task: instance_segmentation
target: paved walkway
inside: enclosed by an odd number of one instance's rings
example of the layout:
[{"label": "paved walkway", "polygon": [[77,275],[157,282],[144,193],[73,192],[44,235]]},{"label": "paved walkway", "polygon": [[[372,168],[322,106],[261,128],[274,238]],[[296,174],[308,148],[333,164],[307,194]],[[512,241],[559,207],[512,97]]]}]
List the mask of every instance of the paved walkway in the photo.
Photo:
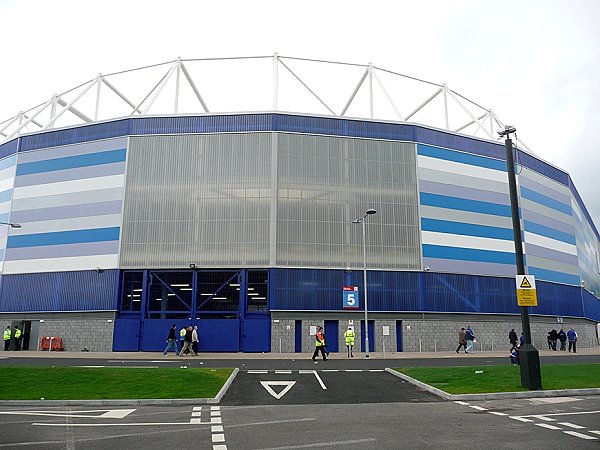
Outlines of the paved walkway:
[{"label": "paved walkway", "polygon": [[[0,352],[0,358],[64,358],[129,359],[138,359],[142,360],[163,358],[162,352],[68,352],[26,351],[12,352]],[[461,359],[470,358],[475,359],[495,357],[508,357],[508,349],[504,351],[481,351],[467,355],[463,353],[458,354],[454,351],[446,352],[396,352],[392,353],[370,352],[370,359],[403,359],[454,358]],[[240,353],[199,353],[199,359],[239,360],[252,359],[289,360],[301,358],[306,358],[309,352],[297,353]],[[567,351],[553,351],[543,349],[539,351],[541,357],[548,356],[567,356],[574,354]],[[577,355],[600,355],[600,347],[578,349]],[[365,357],[364,353],[354,352],[356,359]],[[167,358],[176,358],[175,354],[170,352]],[[345,356],[343,352],[338,355]]]}]

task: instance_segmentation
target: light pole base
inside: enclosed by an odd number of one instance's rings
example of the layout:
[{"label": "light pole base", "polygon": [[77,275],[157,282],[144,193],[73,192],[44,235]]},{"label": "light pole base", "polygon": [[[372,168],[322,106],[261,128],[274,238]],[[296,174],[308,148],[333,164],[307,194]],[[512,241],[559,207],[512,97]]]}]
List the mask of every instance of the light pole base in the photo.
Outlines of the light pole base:
[{"label": "light pole base", "polygon": [[366,354],[365,357],[368,358],[369,358],[369,354]]},{"label": "light pole base", "polygon": [[521,385],[525,388],[531,390],[541,390],[542,386],[540,365],[539,352],[532,344],[524,344],[519,351],[519,357],[521,381]]}]

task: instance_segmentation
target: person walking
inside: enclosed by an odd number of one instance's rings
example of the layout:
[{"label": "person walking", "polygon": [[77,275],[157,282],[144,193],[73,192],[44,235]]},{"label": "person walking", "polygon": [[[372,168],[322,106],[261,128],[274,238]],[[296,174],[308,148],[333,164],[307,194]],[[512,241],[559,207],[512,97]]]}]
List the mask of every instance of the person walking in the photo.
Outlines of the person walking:
[{"label": "person walking", "polygon": [[551,350],[552,350],[552,343],[551,332],[548,332],[547,337],[547,341],[548,349]]},{"label": "person walking", "polygon": [[177,325],[173,324],[170,329],[168,335],[167,340],[166,338],[167,345],[163,353],[163,356],[167,356],[168,351],[172,348],[177,356],[178,352],[177,343],[176,331]]},{"label": "person walking", "polygon": [[197,356],[198,352],[198,347],[199,343],[198,334],[198,327],[196,324],[193,328],[192,335],[192,347],[193,351]]},{"label": "person walking", "polygon": [[467,350],[467,342],[465,337],[466,335],[465,329],[463,326],[459,332],[458,339],[459,344],[456,350],[456,354],[457,352],[458,354],[461,347],[464,348],[465,353],[467,353],[466,348]]},{"label": "person walking", "polygon": [[352,326],[348,326],[348,329],[344,332],[345,343],[347,347],[348,355],[348,357],[353,357],[353,347],[355,343],[355,334]]},{"label": "person walking", "polygon": [[[185,326],[179,331],[180,349],[183,349],[185,341],[185,338],[187,330]],[[187,353],[189,353],[189,350],[187,350]]]},{"label": "person walking", "polygon": [[467,343],[467,347],[466,348],[465,353],[469,353],[472,354],[473,352],[474,343],[476,342],[476,339],[473,332],[472,327],[468,326],[465,332],[465,338]]},{"label": "person walking", "polygon": [[557,350],[558,332],[553,328],[550,333],[551,345],[552,350],[555,351]]},{"label": "person walking", "polygon": [[193,330],[192,326],[188,326],[188,327],[184,336],[184,345],[181,350],[179,354],[180,357],[190,353],[190,351],[192,352],[193,356],[198,356],[196,355],[198,354],[193,351],[192,342],[192,338]]},{"label": "person walking", "polygon": [[573,328],[569,328],[571,329],[567,332],[568,343],[569,341],[568,350],[570,353],[572,349],[574,354],[575,352],[576,354],[576,344],[578,335],[577,334]]},{"label": "person walking", "polygon": [[10,342],[12,334],[12,332],[10,326],[7,326],[6,329],[3,334],[4,346],[4,351],[8,351],[10,346]]},{"label": "person walking", "polygon": [[325,336],[323,332],[323,327],[319,326],[316,334],[315,335],[315,350],[313,354],[312,359],[317,364],[316,358],[319,352],[323,353],[322,354],[323,361],[327,360],[325,352]]},{"label": "person walking", "polygon": [[558,338],[560,342],[560,350],[562,351],[566,351],[566,346],[567,336],[563,328],[562,327],[558,333]]},{"label": "person walking", "polygon": [[517,346],[518,341],[518,337],[514,329],[511,329],[508,336],[509,337],[509,341],[511,345],[511,347],[508,352],[512,352]]},{"label": "person walking", "polygon": [[519,339],[519,344],[521,348],[525,343],[525,338],[523,334],[523,332],[521,332]]}]

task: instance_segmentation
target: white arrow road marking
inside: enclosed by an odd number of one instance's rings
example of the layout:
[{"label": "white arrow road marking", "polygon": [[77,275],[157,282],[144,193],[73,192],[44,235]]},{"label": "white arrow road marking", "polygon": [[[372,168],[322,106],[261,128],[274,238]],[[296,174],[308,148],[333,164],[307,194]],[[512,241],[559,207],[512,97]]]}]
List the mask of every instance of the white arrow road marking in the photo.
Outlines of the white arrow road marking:
[{"label": "white arrow road marking", "polygon": [[[278,400],[282,398],[296,383],[296,381],[260,381],[261,385],[266,389],[268,393]],[[270,386],[286,386],[278,395]]]},{"label": "white arrow road marking", "polygon": [[313,370],[300,370],[299,373],[302,374],[312,374],[314,375],[321,386],[323,390],[326,390],[327,388],[324,384],[322,380],[318,374],[317,371]]},{"label": "white arrow road marking", "polygon": [[[40,411],[0,411],[0,414],[5,415],[27,415],[40,416],[63,417],[92,418],[123,418],[137,410],[135,409],[124,409],[122,410],[94,410],[84,411],[62,412]],[[97,416],[89,413],[97,413],[100,412],[104,413]]]}]

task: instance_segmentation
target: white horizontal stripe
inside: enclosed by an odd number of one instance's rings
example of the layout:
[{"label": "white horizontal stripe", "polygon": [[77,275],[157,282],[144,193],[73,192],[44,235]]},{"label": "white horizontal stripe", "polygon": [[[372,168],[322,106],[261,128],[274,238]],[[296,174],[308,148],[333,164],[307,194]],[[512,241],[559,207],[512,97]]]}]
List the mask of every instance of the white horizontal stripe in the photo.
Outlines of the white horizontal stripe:
[{"label": "white horizontal stripe", "polygon": [[537,426],[553,430],[561,430],[561,428],[553,425],[542,423],[536,423]]},{"label": "white horizontal stripe", "polygon": [[118,268],[118,254],[112,255],[92,255],[86,256],[28,260],[5,261],[3,271],[4,274],[30,273],[53,272],[75,270],[92,270],[98,267],[102,269],[111,269]]},{"label": "white horizontal stripe", "polygon": [[212,442],[225,442],[225,439],[224,434],[212,434]]},{"label": "white horizontal stripe", "polygon": [[455,401],[456,405],[457,404],[468,406],[469,404],[469,403],[462,401]]},{"label": "white horizontal stripe", "polygon": [[13,188],[14,184],[14,178],[10,178],[8,179],[0,180],[0,192],[2,192]]},{"label": "white horizontal stripe", "polygon": [[19,235],[64,231],[80,230],[110,227],[121,227],[121,214],[110,214],[97,216],[72,218],[33,222],[29,222],[23,223]]},{"label": "white horizontal stripe", "polygon": [[491,414],[499,416],[508,416],[508,414],[506,413],[491,411],[488,413]]},{"label": "white horizontal stripe", "polygon": [[212,411],[218,411],[220,410],[220,406],[211,406],[210,409]]},{"label": "white horizontal stripe", "polygon": [[196,418],[192,418],[191,420],[190,418],[190,424],[202,424],[201,419]]},{"label": "white horizontal stripe", "polygon": [[202,410],[202,406],[196,406],[198,407],[193,407],[193,411],[200,411]]},{"label": "white horizontal stripe", "polygon": [[419,167],[446,172],[450,172],[465,176],[501,182],[508,183],[508,177],[507,173],[487,168],[450,161],[419,155],[418,158],[418,167]]},{"label": "white horizontal stripe", "polygon": [[525,231],[524,234],[525,240],[525,244],[529,243],[550,249],[569,254],[573,255],[577,255],[577,246],[560,241],[559,241],[543,236],[538,235],[530,232]]},{"label": "white horizontal stripe", "polygon": [[248,370],[247,373],[250,374],[265,374],[269,372],[266,370]]},{"label": "white horizontal stripe", "polygon": [[512,241],[503,240],[480,237],[459,235],[426,231],[422,231],[422,244],[429,244],[455,247],[476,249],[497,251],[510,252],[514,252],[514,242]]},{"label": "white horizontal stripe", "polygon": [[471,408],[482,411],[487,411],[488,409],[483,407],[477,406],[471,405],[473,406],[468,406]]},{"label": "white horizontal stripe", "polygon": [[223,432],[224,430],[222,425],[213,425],[215,426],[211,426],[211,431],[212,433],[217,432]]},{"label": "white horizontal stripe", "polygon": [[102,177],[67,181],[15,188],[13,196],[14,199],[21,199],[25,198],[38,197],[78,192],[90,191],[120,187],[124,187],[125,183],[125,175],[121,174]]},{"label": "white horizontal stripe", "polygon": [[588,440],[594,440],[599,439],[593,436],[589,436],[582,433],[577,432],[573,431],[563,431],[564,433],[577,437]]},{"label": "white horizontal stripe", "polygon": [[192,413],[192,417],[201,417],[202,413],[202,411],[193,411]]},{"label": "white horizontal stripe", "polygon": [[522,422],[532,422],[534,421],[523,417],[511,416],[509,416],[509,418]]},{"label": "white horizontal stripe", "polygon": [[0,180],[11,179],[15,177],[16,173],[16,165],[0,170]]},{"label": "white horizontal stripe", "polygon": [[565,426],[576,429],[584,429],[585,427],[575,424],[574,424],[567,422],[559,422],[559,424]]}]

